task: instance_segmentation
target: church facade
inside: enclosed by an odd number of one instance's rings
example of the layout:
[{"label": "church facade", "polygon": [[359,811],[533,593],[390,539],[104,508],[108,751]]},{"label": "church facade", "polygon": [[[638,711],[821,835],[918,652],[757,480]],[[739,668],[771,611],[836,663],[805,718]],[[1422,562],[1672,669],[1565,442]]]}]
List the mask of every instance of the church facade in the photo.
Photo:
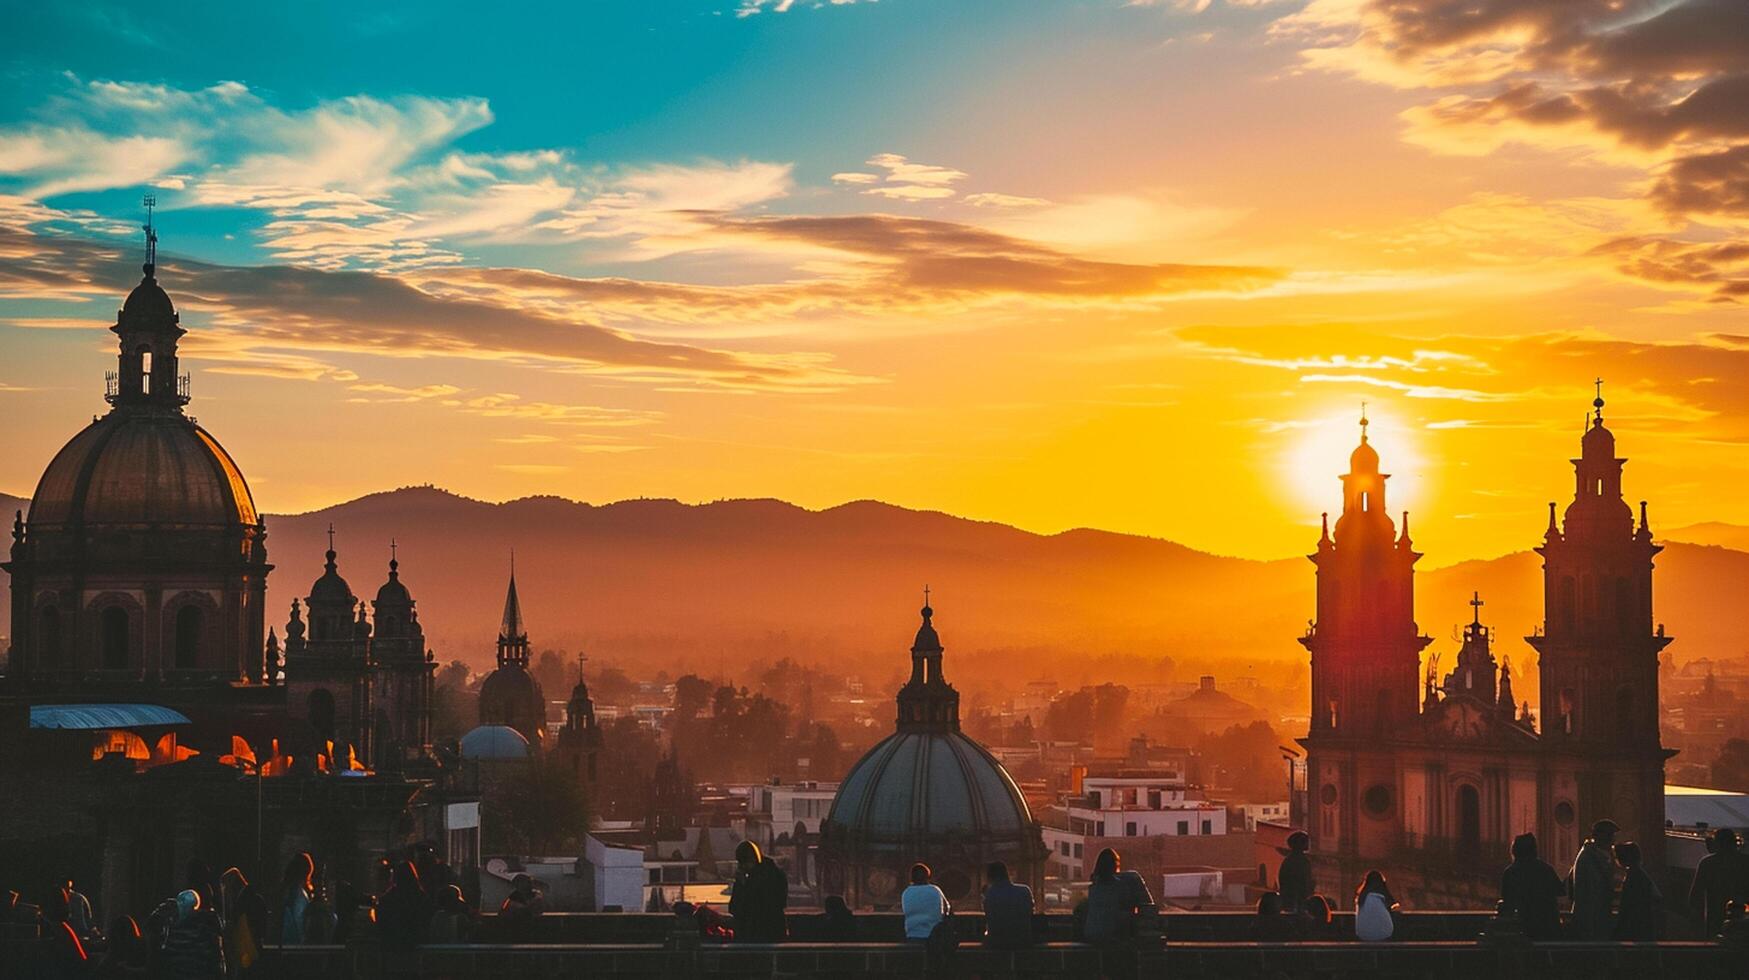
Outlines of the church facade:
[{"label": "church facade", "polygon": [[1658,724],[1658,658],[1670,639],[1652,621],[1653,544],[1643,501],[1637,526],[1621,489],[1622,466],[1598,396],[1574,465],[1576,493],[1562,515],[1554,503],[1539,552],[1544,562],[1545,620],[1526,641],[1539,653],[1540,713],[1515,699],[1508,668],[1497,658],[1478,592],[1452,670],[1439,677],[1436,654],[1422,670],[1422,652],[1432,642],[1416,625],[1414,599],[1415,552],[1405,512],[1399,529],[1386,506],[1386,480],[1362,419],[1362,436],[1343,477],[1343,509],[1332,531],[1328,518],[1312,560],[1317,569],[1317,615],[1300,641],[1311,656],[1312,709],[1306,749],[1307,795],[1298,822],[1309,832],[1319,888],[1336,894],[1357,884],[1369,868],[1384,869],[1396,891],[1420,907],[1484,907],[1497,897],[1498,873],[1517,834],[1536,833],[1543,857],[1564,871],[1596,820],[1610,818],[1621,827],[1619,839],[1639,842],[1651,869],[1662,866],[1664,763]]}]

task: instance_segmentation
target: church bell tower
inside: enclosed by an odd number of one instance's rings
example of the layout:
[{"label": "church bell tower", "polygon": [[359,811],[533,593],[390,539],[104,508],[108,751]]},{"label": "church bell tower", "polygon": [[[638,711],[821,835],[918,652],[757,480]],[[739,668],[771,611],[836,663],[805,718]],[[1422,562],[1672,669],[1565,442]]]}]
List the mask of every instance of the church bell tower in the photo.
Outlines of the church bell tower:
[{"label": "church bell tower", "polygon": [[1673,640],[1654,624],[1652,601],[1653,558],[1663,549],[1653,543],[1645,502],[1640,502],[1638,527],[1621,487],[1624,459],[1616,456],[1615,435],[1604,425],[1601,383],[1582,439],[1581,456],[1573,461],[1576,491],[1557,524],[1557,504],[1551,503],[1544,543],[1535,550],[1544,558],[1545,620],[1539,631],[1526,639],[1540,655],[1541,728],[1545,747],[1559,760],[1553,812],[1557,832],[1581,837],[1593,821],[1607,817],[1621,825],[1621,838],[1639,842],[1650,864],[1662,862],[1664,764],[1670,753],[1662,747],[1659,726],[1659,654]]},{"label": "church bell tower", "polygon": [[1386,475],[1367,435],[1368,420],[1362,413],[1360,445],[1351,454],[1349,472],[1342,476],[1343,508],[1332,534],[1327,513],[1316,553],[1308,556],[1317,568],[1316,617],[1300,640],[1311,655],[1312,716],[1306,740],[1310,813],[1305,816],[1315,851],[1353,856],[1381,853],[1394,843],[1395,826],[1385,821],[1361,819],[1360,796],[1374,787],[1396,783],[1388,741],[1415,723],[1419,709],[1420,652],[1431,640],[1420,634],[1414,618],[1413,573],[1420,554],[1413,549],[1406,512],[1400,534],[1386,508]]}]

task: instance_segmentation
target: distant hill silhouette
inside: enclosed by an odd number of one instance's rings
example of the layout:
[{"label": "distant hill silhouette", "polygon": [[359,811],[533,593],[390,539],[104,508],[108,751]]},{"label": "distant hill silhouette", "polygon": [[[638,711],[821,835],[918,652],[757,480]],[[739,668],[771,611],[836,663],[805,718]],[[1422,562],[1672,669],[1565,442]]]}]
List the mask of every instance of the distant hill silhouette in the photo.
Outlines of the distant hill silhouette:
[{"label": "distant hill silhouette", "polygon": [[[282,629],[290,599],[305,594],[321,568],[327,525],[336,525],[340,569],[356,593],[370,599],[385,578],[390,536],[399,541],[402,578],[412,590],[429,639],[440,658],[489,664],[512,546],[523,605],[536,648],[564,648],[631,668],[717,670],[786,656],[856,673],[883,685],[904,669],[924,583],[932,585],[951,678],[974,673],[1020,683],[1046,672],[1065,685],[1102,681],[1113,656],[1143,660],[1170,657],[1181,666],[1234,671],[1253,664],[1303,665],[1305,653],[1293,642],[1313,612],[1313,568],[1300,556],[1267,562],[1209,555],[1168,541],[1092,530],[1039,535],[1004,525],[862,501],[814,512],[775,500],[735,500],[695,505],[651,498],[594,506],[547,496],[490,504],[428,487],[374,494],[307,514],[269,517],[270,621]],[[1656,600],[1659,617],[1677,637],[1676,659],[1741,654],[1749,631],[1749,605],[1739,600],[1749,580],[1749,553],[1674,542],[1660,558]],[[1499,629],[1498,651],[1527,666],[1531,651],[1519,640],[1541,617],[1540,565],[1535,554],[1524,552],[1427,571],[1418,576],[1418,621],[1448,665],[1455,654],[1451,628],[1469,618],[1470,591],[1483,592],[1485,619]],[[7,512],[25,503],[0,495]]]},{"label": "distant hill silhouette", "polygon": [[1749,552],[1749,526],[1718,522],[1705,522],[1672,529],[1663,536],[1669,540],[1704,545],[1711,545]]}]

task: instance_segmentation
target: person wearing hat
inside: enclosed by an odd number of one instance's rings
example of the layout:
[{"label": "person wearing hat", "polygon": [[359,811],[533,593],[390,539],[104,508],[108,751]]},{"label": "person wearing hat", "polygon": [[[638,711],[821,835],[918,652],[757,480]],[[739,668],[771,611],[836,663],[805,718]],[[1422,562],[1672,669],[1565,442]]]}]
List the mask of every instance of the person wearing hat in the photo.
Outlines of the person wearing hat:
[{"label": "person wearing hat", "polygon": [[1288,846],[1278,871],[1278,887],[1283,911],[1290,914],[1297,914],[1305,902],[1314,892],[1314,884],[1311,864],[1307,853],[1309,846],[1309,836],[1305,831],[1297,830],[1289,835],[1286,842]]},{"label": "person wearing hat", "polygon": [[1575,939],[1588,941],[1605,941],[1612,938],[1611,912],[1616,882],[1616,870],[1612,850],[1618,826],[1608,818],[1599,820],[1593,825],[1591,837],[1586,840],[1577,854],[1568,877],[1568,887],[1572,900],[1572,924]]}]

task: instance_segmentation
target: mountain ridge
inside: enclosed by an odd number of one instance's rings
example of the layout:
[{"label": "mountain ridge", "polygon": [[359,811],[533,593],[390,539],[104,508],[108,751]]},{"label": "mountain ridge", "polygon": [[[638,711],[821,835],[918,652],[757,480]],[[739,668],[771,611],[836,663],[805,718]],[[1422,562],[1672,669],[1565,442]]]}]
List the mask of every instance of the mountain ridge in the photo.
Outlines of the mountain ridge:
[{"label": "mountain ridge", "polygon": [[[1168,540],[1082,527],[1044,535],[1003,524],[861,499],[817,510],[766,497],[694,503],[648,497],[597,505],[544,495],[493,504],[427,485],[377,492],[300,514],[268,515],[269,623],[283,624],[292,596],[303,596],[321,568],[328,524],[335,524],[340,570],[356,594],[369,599],[385,577],[391,537],[398,542],[401,576],[415,597],[428,640],[441,659],[488,665],[513,547],[519,588],[536,647],[576,650],[642,672],[741,668],[787,656],[884,681],[902,671],[924,584],[930,584],[953,674],[988,673],[995,684],[1047,673],[1066,685],[1107,680],[1114,663],[1156,664],[1169,657],[1180,669],[1231,673],[1257,666],[1304,667],[1304,652],[1295,642],[1313,611],[1314,572],[1301,556],[1264,561],[1210,554]],[[1450,630],[1470,618],[1469,595],[1482,592],[1485,620],[1499,629],[1498,654],[1524,664],[1533,654],[1519,641],[1541,618],[1541,572],[1535,553],[1525,551],[1425,570],[1418,577],[1417,613],[1436,650],[1454,656]],[[1740,654],[1749,616],[1733,598],[1749,581],[1749,552],[1673,541],[1659,560],[1658,611],[1677,639],[1677,659]],[[0,506],[23,507],[26,502],[0,495]]]}]

